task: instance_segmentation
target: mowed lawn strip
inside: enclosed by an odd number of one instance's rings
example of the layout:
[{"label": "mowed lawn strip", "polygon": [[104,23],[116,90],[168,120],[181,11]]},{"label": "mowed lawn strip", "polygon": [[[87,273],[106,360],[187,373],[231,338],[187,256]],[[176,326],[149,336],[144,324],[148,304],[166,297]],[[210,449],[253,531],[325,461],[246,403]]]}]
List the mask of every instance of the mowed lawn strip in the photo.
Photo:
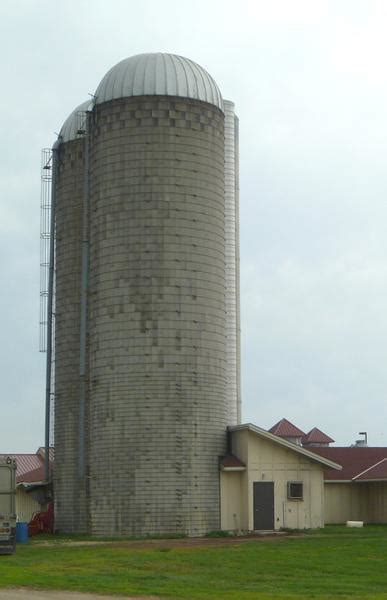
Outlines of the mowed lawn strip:
[{"label": "mowed lawn strip", "polygon": [[76,590],[101,594],[132,595],[152,595],[168,598],[195,599],[220,598],[240,600],[285,598],[289,600],[298,598],[339,599],[352,598],[387,599],[387,527],[361,529],[354,533],[341,528],[331,528],[323,532],[300,537],[259,541],[212,547],[183,547],[169,548],[160,546],[150,549],[127,547],[121,545],[73,546],[63,543],[48,547],[33,543],[19,547],[15,556],[0,556],[0,587],[25,586],[46,589]]}]

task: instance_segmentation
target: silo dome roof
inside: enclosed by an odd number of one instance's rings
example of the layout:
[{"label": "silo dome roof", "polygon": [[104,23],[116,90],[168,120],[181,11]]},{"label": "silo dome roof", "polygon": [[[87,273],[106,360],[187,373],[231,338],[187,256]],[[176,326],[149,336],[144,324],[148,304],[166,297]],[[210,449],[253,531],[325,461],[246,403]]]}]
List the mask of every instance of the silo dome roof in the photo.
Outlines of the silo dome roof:
[{"label": "silo dome roof", "polygon": [[215,105],[223,111],[223,100],[219,89],[213,78],[200,66],[191,60],[177,55],[165,53],[147,53],[133,56],[123,60],[110,69],[100,82],[95,94],[97,104],[119,98],[149,95],[159,95],[176,96],[200,100]]},{"label": "silo dome roof", "polygon": [[66,120],[63,125],[61,129],[59,134],[59,138],[60,142],[66,142],[74,140],[79,137],[79,130],[82,123],[82,118],[80,113],[87,111],[92,110],[93,106],[93,101],[89,99],[76,107]]}]

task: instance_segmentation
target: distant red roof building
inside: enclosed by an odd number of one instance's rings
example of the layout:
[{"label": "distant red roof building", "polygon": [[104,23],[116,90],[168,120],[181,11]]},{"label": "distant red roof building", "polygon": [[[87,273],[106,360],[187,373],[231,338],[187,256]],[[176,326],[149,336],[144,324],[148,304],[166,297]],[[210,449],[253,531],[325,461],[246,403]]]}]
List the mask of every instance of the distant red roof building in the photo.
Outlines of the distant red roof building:
[{"label": "distant red roof building", "polygon": [[302,439],[302,445],[305,446],[323,445],[325,446],[335,441],[326,434],[316,427],[312,428]]},{"label": "distant red roof building", "polygon": [[17,476],[17,483],[24,483],[28,484],[35,483],[41,483],[45,481],[45,474],[44,463],[41,466],[20,476]]},{"label": "distant red roof building", "polygon": [[[54,458],[55,452],[54,447],[51,446],[49,449],[49,458],[50,462],[54,462]],[[39,447],[37,453],[37,454],[41,456],[44,461],[45,453],[45,447]]]},{"label": "distant red roof building", "polygon": [[303,438],[306,434],[289,421],[284,418],[277,423],[268,430],[271,433],[280,437],[289,438]]},{"label": "distant red roof building", "polygon": [[[5,454],[0,454],[0,458],[7,458],[8,456],[16,460],[17,469],[16,470],[16,475],[17,483],[30,483],[41,482],[45,480],[44,471],[44,460],[45,450],[41,446],[35,454],[11,454],[13,453]],[[54,449],[50,448],[49,456],[51,465],[53,464],[54,456]]]},{"label": "distant red roof building", "polygon": [[16,473],[17,481],[20,481],[26,473],[33,471],[40,468],[43,464],[43,460],[41,456],[37,454],[0,454],[0,458],[5,458],[9,456],[14,459],[16,459],[17,469]]},{"label": "distant red roof building", "polygon": [[325,481],[366,481],[387,479],[387,448],[381,447],[366,447],[362,446],[344,447],[313,447],[313,452],[339,464],[344,468],[340,472],[329,469],[324,472],[324,477]]}]

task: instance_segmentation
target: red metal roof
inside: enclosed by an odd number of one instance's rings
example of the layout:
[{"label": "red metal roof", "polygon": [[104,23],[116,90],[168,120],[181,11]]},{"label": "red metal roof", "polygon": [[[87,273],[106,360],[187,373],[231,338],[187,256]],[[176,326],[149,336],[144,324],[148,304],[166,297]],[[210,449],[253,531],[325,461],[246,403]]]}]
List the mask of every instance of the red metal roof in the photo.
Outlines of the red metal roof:
[{"label": "red metal roof", "polygon": [[[357,476],[364,473],[361,480],[372,479],[376,479],[375,474],[379,470],[375,470],[373,474],[371,472],[367,477],[365,472],[372,467],[376,468],[379,463],[387,458],[387,448],[383,447],[363,447],[359,446],[349,447],[325,447],[321,446],[310,449],[312,452],[329,459],[343,466],[342,472],[331,469],[323,471],[325,480],[330,481],[341,480],[350,481]],[[380,472],[384,472],[385,467],[380,467]]]},{"label": "red metal roof", "polygon": [[39,468],[43,463],[42,457],[37,454],[0,454],[0,458],[7,458],[7,456],[16,459],[17,468],[16,472],[17,480],[26,473],[34,470]]},{"label": "red metal roof", "polygon": [[[53,462],[54,460],[54,447],[50,447],[49,450],[49,458],[50,462]],[[45,447],[39,447],[37,453],[37,454],[41,455],[44,461],[45,451]]]},{"label": "red metal roof", "polygon": [[235,456],[231,454],[229,454],[221,458],[220,462],[220,466],[226,468],[244,468],[247,466],[240,459]]},{"label": "red metal roof", "polygon": [[[0,454],[0,459],[10,457],[16,459],[16,477],[17,483],[26,482],[26,483],[39,482],[44,480],[44,448],[39,448],[36,454]],[[49,456],[51,465],[53,464],[54,454],[54,448],[50,448]]]},{"label": "red metal roof", "polygon": [[298,428],[289,421],[284,418],[277,423],[268,430],[271,433],[278,436],[290,438],[293,437],[297,438],[305,436],[305,433]]},{"label": "red metal roof", "polygon": [[314,428],[310,430],[308,434],[305,435],[302,439],[302,443],[330,443],[335,441],[315,426]]},{"label": "red metal roof", "polygon": [[17,483],[34,483],[41,482],[45,480],[45,472],[44,465],[41,465],[40,467],[26,473],[21,476],[17,476]]},{"label": "red metal roof", "polygon": [[387,458],[384,458],[379,462],[369,468],[355,477],[354,479],[357,481],[361,481],[387,479]]}]

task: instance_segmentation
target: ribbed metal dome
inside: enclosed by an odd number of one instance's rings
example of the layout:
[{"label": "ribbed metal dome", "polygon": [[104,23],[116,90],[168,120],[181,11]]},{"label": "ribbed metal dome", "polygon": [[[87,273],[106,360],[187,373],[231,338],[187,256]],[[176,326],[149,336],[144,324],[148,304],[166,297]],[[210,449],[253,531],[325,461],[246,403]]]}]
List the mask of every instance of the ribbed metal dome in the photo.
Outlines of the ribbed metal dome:
[{"label": "ribbed metal dome", "polygon": [[74,110],[66,120],[63,125],[61,129],[59,134],[59,138],[60,142],[66,142],[77,139],[79,136],[79,131],[82,125],[82,116],[79,114],[85,111],[92,110],[93,106],[93,101],[89,99],[78,106]]},{"label": "ribbed metal dome", "polygon": [[223,111],[223,100],[219,89],[213,78],[200,66],[189,59],[177,55],[164,53],[147,53],[133,56],[121,61],[108,71],[101,81],[95,93],[97,104],[115,99],[134,96],[159,95],[176,96],[200,100],[215,105]]}]

